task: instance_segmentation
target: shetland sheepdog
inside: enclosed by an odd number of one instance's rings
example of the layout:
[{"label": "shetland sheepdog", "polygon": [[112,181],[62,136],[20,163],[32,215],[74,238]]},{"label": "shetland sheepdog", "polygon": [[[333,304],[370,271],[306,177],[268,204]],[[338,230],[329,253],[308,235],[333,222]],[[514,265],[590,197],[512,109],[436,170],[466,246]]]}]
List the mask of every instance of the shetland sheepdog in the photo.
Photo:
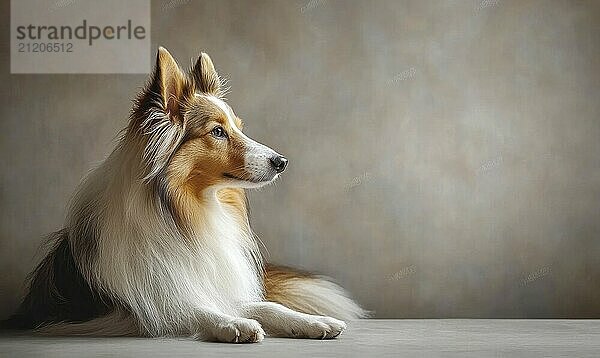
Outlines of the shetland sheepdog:
[{"label": "shetland sheepdog", "polygon": [[224,99],[224,86],[209,56],[203,52],[189,71],[183,71],[166,49],[159,47],[155,69],[134,102],[129,122],[113,152],[84,178],[72,200],[64,229],[51,235],[52,249],[30,276],[28,291],[18,310],[7,322],[12,328],[29,329],[50,335],[133,336],[183,336],[222,342],[260,342],[265,336],[328,339],[338,336],[346,327],[344,320],[362,317],[367,314],[343,289],[325,277],[263,263],[256,238],[249,224],[245,189],[258,188],[274,181],[286,168],[288,160],[274,150],[247,137],[242,131],[242,121]]}]

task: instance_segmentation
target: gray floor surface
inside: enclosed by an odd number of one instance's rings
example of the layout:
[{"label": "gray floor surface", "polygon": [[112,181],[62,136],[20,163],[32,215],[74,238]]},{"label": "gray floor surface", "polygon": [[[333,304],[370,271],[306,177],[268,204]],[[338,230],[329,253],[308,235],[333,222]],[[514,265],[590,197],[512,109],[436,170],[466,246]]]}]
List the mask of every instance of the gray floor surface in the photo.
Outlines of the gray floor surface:
[{"label": "gray floor surface", "polygon": [[214,356],[237,357],[370,357],[379,356],[402,357],[600,357],[600,320],[454,320],[362,320],[349,323],[349,328],[338,339],[326,341],[313,340],[266,338],[263,342],[255,344],[230,344],[199,342],[185,339],[104,338],[43,337],[6,332],[0,333],[0,357],[209,357]]}]

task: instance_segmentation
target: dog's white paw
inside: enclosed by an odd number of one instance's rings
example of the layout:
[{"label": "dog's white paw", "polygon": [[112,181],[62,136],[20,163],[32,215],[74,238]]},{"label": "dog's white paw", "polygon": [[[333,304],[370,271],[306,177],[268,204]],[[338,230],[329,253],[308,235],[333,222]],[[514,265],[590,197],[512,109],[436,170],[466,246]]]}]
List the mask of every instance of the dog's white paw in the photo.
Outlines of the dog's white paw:
[{"label": "dog's white paw", "polygon": [[300,338],[323,339],[331,339],[340,335],[347,327],[345,322],[331,317],[323,316],[307,315],[302,319],[292,323],[288,328],[289,334],[293,337]]},{"label": "dog's white paw", "polygon": [[220,342],[243,343],[253,343],[263,341],[265,334],[259,322],[253,319],[239,318],[233,318],[235,319],[218,324],[214,333],[215,339]]}]

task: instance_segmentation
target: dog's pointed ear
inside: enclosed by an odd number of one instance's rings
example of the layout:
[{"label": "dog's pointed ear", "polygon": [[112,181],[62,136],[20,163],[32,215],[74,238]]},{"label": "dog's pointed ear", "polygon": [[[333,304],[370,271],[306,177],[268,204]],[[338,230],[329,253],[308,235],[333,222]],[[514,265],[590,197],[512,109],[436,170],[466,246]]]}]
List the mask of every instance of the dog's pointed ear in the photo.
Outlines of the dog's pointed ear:
[{"label": "dog's pointed ear", "polygon": [[164,47],[159,47],[157,54],[155,69],[152,76],[150,90],[155,92],[160,95],[160,101],[163,106],[163,109],[172,121],[178,122],[182,121],[183,115],[181,105],[185,103],[186,97],[190,95],[190,86],[186,76],[170,53]]},{"label": "dog's pointed ear", "polygon": [[214,95],[218,97],[222,96],[222,82],[215,68],[211,59],[207,54],[202,52],[196,62],[191,71],[191,73],[196,89],[202,92]]},{"label": "dog's pointed ear", "polygon": [[134,129],[133,133],[142,136],[144,140],[143,159],[145,167],[144,180],[149,180],[155,177],[165,169],[171,156],[184,134],[183,126],[184,114],[187,107],[194,95],[194,88],[193,83],[181,69],[169,52],[165,48],[159,47],[157,55],[155,68],[146,85],[136,98],[132,109],[130,125]]}]

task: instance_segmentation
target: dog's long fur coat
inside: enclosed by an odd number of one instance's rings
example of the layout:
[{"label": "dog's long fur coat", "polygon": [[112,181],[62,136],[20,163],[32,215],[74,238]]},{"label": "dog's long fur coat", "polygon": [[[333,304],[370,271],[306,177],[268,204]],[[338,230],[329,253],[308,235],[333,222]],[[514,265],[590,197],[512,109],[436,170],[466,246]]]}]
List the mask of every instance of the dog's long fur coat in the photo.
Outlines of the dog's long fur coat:
[{"label": "dog's long fur coat", "polygon": [[248,138],[241,132],[242,122],[224,101],[221,81],[209,57],[203,53],[188,74],[184,73],[166,50],[160,47],[155,69],[147,84],[135,101],[129,124],[114,152],[84,179],[71,203],[65,228],[52,236],[52,249],[31,275],[29,290],[16,314],[8,322],[10,326],[56,335],[161,336],[186,336],[226,342],[258,342],[267,334],[285,337],[334,338],[346,328],[341,320],[365,316],[365,312],[345,294],[341,288],[325,278],[269,265],[264,265],[248,220],[245,189],[261,186],[275,180],[288,161],[271,149]]}]

